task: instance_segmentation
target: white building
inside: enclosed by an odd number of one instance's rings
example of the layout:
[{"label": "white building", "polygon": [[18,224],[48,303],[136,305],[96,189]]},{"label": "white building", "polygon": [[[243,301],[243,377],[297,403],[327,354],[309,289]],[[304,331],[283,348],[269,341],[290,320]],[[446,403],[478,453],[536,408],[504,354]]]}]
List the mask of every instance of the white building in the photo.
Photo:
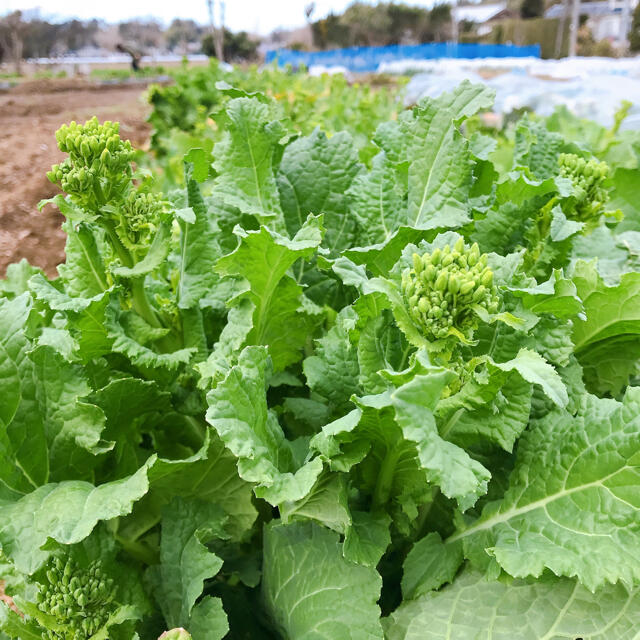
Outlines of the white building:
[{"label": "white building", "polygon": [[[621,44],[625,42],[631,23],[631,16],[639,0],[628,0],[628,12],[625,16],[625,6],[626,0],[605,0],[592,2],[581,2],[579,14],[587,16],[587,25],[591,31],[596,41],[607,39],[617,44]],[[561,18],[566,7],[562,4],[554,4],[545,13],[546,18]],[[569,3],[566,9],[569,13],[566,19],[570,19],[571,7]]]}]

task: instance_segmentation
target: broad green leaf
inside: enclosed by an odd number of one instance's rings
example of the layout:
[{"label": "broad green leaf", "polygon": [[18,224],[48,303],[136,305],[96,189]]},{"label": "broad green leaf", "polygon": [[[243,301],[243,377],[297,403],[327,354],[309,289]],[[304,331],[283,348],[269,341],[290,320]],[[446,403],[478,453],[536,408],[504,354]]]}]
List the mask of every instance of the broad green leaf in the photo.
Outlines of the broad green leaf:
[{"label": "broad green leaf", "polygon": [[85,364],[95,358],[111,353],[113,342],[106,325],[105,319],[110,301],[110,296],[107,292],[103,297],[91,302],[87,308],[78,313],[67,312],[67,324],[70,333],[78,345],[77,350],[77,356]]},{"label": "broad green leaf", "polygon": [[516,165],[527,166],[535,177],[543,180],[558,173],[558,155],[565,150],[566,144],[560,135],[547,129],[544,124],[525,117],[518,124],[516,128],[516,135],[514,159]]},{"label": "broad green leaf", "polygon": [[407,555],[403,564],[402,591],[404,600],[412,600],[439,588],[444,584],[452,581],[463,561],[462,544],[456,543],[445,545],[438,533],[432,532],[416,542]]},{"label": "broad green leaf", "polygon": [[619,284],[621,276],[625,273],[638,270],[637,256],[639,252],[637,249],[638,243],[628,241],[637,238],[638,231],[630,231],[617,234],[606,226],[599,226],[592,233],[576,237],[573,242],[572,257],[573,267],[579,261],[591,261],[595,258],[598,273],[607,286],[615,286]]},{"label": "broad green leaf", "polygon": [[185,164],[185,177],[187,189],[187,201],[193,212],[195,218],[192,222],[179,218],[180,232],[179,281],[177,289],[177,298],[178,306],[182,308],[189,308],[198,305],[200,301],[219,280],[214,268],[215,262],[220,256],[220,252],[216,238],[216,228],[202,196],[198,182],[193,174],[194,170],[193,165]]},{"label": "broad green leaf", "polygon": [[340,132],[330,138],[317,128],[310,136],[300,138],[288,145],[283,155],[278,174],[278,186],[287,229],[291,236],[295,235],[304,225],[309,214],[322,215],[326,231],[322,245],[337,253],[354,244],[357,220],[351,213],[346,193],[361,168],[351,136],[346,132]]},{"label": "broad green leaf", "polygon": [[590,345],[608,338],[624,335],[640,335],[640,273],[630,273],[622,275],[619,286],[608,287],[600,278],[594,265],[580,261],[576,264],[573,278],[579,296],[584,304],[586,319],[574,321],[574,330],[573,335],[576,352],[579,354]]},{"label": "broad green leaf", "polygon": [[314,321],[303,309],[302,289],[287,272],[297,260],[310,257],[322,240],[321,218],[310,217],[292,240],[262,227],[259,231],[241,232],[241,242],[236,250],[218,261],[216,270],[223,275],[241,276],[249,282],[249,291],[238,295],[232,303],[237,304],[244,299],[249,299],[255,306],[253,317],[253,326],[247,337],[246,344],[267,345],[276,370],[281,370],[301,357],[301,352]]},{"label": "broad green leaf", "polygon": [[321,338],[316,341],[315,353],[304,360],[303,367],[308,385],[312,392],[328,404],[330,415],[335,416],[342,415],[353,407],[350,401],[351,396],[359,392],[358,377],[359,371],[356,347],[351,343],[348,331],[354,327],[356,319],[352,308],[348,307],[339,314],[334,326]]},{"label": "broad green leaf", "polygon": [[351,524],[351,516],[348,505],[348,488],[345,474],[324,473],[320,478],[309,494],[297,502],[284,503],[279,506],[280,515],[283,523],[301,519],[308,519],[313,520],[343,535]]},{"label": "broad green leaf", "polygon": [[638,185],[640,182],[640,168],[626,168],[618,167],[613,174],[613,184],[612,199],[607,205],[607,209],[620,209],[625,217],[619,225],[619,231],[633,230],[640,231],[640,203],[638,200]]},{"label": "broad green leaf", "polygon": [[374,514],[366,511],[351,511],[351,523],[346,532],[343,548],[343,554],[346,559],[359,564],[370,567],[376,567],[391,543],[391,537],[390,530],[391,518],[385,513]]},{"label": "broad green leaf", "polygon": [[479,110],[489,108],[493,105],[494,92],[483,85],[474,85],[465,81],[451,93],[446,93],[435,99],[424,99],[415,107],[411,118],[405,117],[400,120],[401,128],[405,136],[404,151],[409,162],[408,177],[408,212],[407,226],[424,229],[460,226],[468,221],[468,200],[472,184],[472,160],[467,141],[458,131],[456,125],[460,119],[471,116]]},{"label": "broad green leaf", "polygon": [[63,227],[67,234],[67,240],[65,248],[66,262],[58,267],[58,271],[65,285],[65,290],[70,297],[91,298],[98,295],[109,287],[107,280],[105,267],[99,247],[94,234],[90,227],[83,223],[76,225],[70,220],[66,220]]},{"label": "broad green leaf", "polygon": [[536,582],[517,580],[510,582],[487,581],[480,573],[467,570],[451,585],[404,604],[385,620],[385,637],[390,640],[509,640],[516,637],[520,640],[560,640],[567,639],[602,640],[635,640],[640,622],[640,590],[609,585],[593,594],[575,581],[564,578],[546,577]]},{"label": "broad green leaf", "polygon": [[400,370],[405,367],[410,348],[403,338],[403,334],[394,324],[392,315],[381,301],[378,295],[360,296],[355,305],[359,318],[360,331],[354,339],[357,347],[359,370],[359,382],[365,394],[382,393],[388,386],[379,373],[383,369]]},{"label": "broad green leaf", "polygon": [[194,639],[209,640],[222,640],[227,634],[229,630],[229,626],[222,602],[219,598],[214,598],[210,596],[206,596],[197,603],[193,609],[189,625],[189,629]]},{"label": "broad green leaf", "polygon": [[58,280],[53,283],[48,281],[44,275],[40,274],[36,274],[29,282],[29,289],[34,294],[35,298],[44,302],[51,310],[60,311],[69,311],[77,313],[81,312],[88,308],[92,303],[101,300],[105,295],[105,291],[101,291],[92,297],[72,297],[62,290],[58,288],[62,283]]},{"label": "broad green leaf", "polygon": [[207,432],[204,443],[200,451],[186,459],[168,459],[160,458],[149,472],[150,492],[154,505],[159,508],[176,496],[214,503],[226,513],[225,531],[233,540],[240,540],[244,538],[256,519],[257,513],[252,501],[251,485],[239,478],[235,457],[212,432]]},{"label": "broad green leaf", "polygon": [[519,441],[516,464],[504,499],[486,506],[480,518],[451,536],[447,542],[463,541],[466,556],[480,566],[487,566],[491,559],[513,577],[540,576],[546,567],[560,576],[575,577],[592,591],[608,582],[622,581],[631,586],[640,576],[640,519],[640,494],[637,489],[640,472],[640,431],[638,427],[639,391],[630,388],[623,404],[584,395],[577,416],[557,408],[532,425]]},{"label": "broad green leaf", "polygon": [[47,444],[37,398],[37,381],[34,371],[34,364],[27,355],[33,346],[25,334],[31,310],[31,297],[25,293],[11,300],[0,298],[0,396],[2,400],[0,404],[0,497],[16,498],[34,489],[47,481],[48,467]]},{"label": "broad green leaf", "polygon": [[575,345],[575,352],[578,359],[589,371],[590,389],[602,393],[619,394],[629,381],[630,376],[636,367],[638,350],[640,349],[640,273],[627,273],[622,275],[618,286],[607,286],[600,277],[593,263],[576,262],[573,279],[580,297],[583,301],[586,319],[574,321],[572,338]]},{"label": "broad green leaf", "polygon": [[199,386],[205,389],[215,385],[229,370],[235,363],[238,352],[242,349],[253,326],[253,318],[255,310],[255,304],[250,299],[243,299],[229,310],[226,324],[221,333],[218,341],[205,361],[197,364],[196,368],[200,375]]},{"label": "broad green leaf", "polygon": [[501,363],[495,363],[497,367],[505,371],[517,371],[523,379],[530,383],[535,384],[540,386],[548,397],[558,406],[563,407],[567,405],[568,401],[568,396],[567,391],[561,379],[555,369],[536,352],[529,349],[523,348],[518,353],[515,358],[507,362]]},{"label": "broad green leaf", "polygon": [[42,629],[34,621],[26,620],[13,610],[4,602],[0,600],[0,639],[6,634],[5,638],[21,640],[42,640]]},{"label": "broad green leaf", "polygon": [[380,243],[364,247],[357,247],[343,251],[343,257],[335,261],[337,263],[341,260],[347,259],[356,265],[365,265],[374,276],[387,276],[400,257],[402,252],[409,243],[416,243],[424,238],[433,236],[433,231],[420,230],[407,227],[400,227],[397,231],[393,232],[388,239]]},{"label": "broad green leaf", "polygon": [[237,365],[232,368],[222,382],[207,395],[208,408],[206,417],[228,449],[238,458],[238,472],[243,479],[256,485],[255,494],[277,506],[280,502],[301,500],[309,493],[322,470],[322,462],[318,458],[296,469],[291,443],[287,441],[275,414],[267,405],[266,391],[269,372],[268,352],[265,347],[251,346],[245,348],[239,356]]},{"label": "broad green leaf", "polygon": [[569,279],[564,278],[561,270],[554,270],[550,279],[543,283],[526,287],[520,287],[512,286],[508,288],[517,297],[521,299],[526,308],[536,314],[552,314],[559,318],[566,318],[578,316],[583,314],[583,306],[581,300],[578,296],[575,284]]},{"label": "broad green leaf", "polygon": [[581,232],[584,227],[584,223],[567,219],[562,210],[559,206],[555,206],[552,211],[552,219],[550,227],[550,237],[553,242],[560,242]]},{"label": "broad green leaf", "polygon": [[355,640],[383,639],[383,634],[379,619],[380,611],[377,604],[382,582],[375,569],[350,562],[343,557],[338,534],[311,523],[297,523],[283,526],[275,524],[266,525],[264,535],[264,556],[262,592],[267,611],[284,637],[299,640],[333,640],[337,638]]},{"label": "broad green leaf", "polygon": [[404,199],[406,188],[383,150],[373,159],[372,168],[368,173],[362,173],[355,178],[348,192],[349,201],[351,212],[358,224],[357,245],[364,246],[384,242],[407,220],[406,203]]},{"label": "broad green leaf", "polygon": [[113,443],[113,452],[103,464],[103,478],[116,478],[133,473],[140,465],[139,457],[141,453],[140,446],[145,425],[155,426],[161,416],[169,414],[171,410],[169,393],[161,391],[156,382],[143,380],[136,378],[124,377],[113,381],[95,393],[90,400],[100,408],[106,418],[106,422],[103,437]]},{"label": "broad green leaf", "polygon": [[439,436],[433,412],[439,399],[443,388],[450,380],[451,372],[436,369],[426,375],[417,375],[409,382],[395,390],[391,396],[396,415],[396,420],[401,427],[405,438],[415,443],[421,466],[426,470],[428,480],[440,487],[445,496],[457,500],[461,511],[470,508],[486,491],[490,474],[481,464],[471,458],[465,450]]},{"label": "broad green leaf", "polygon": [[224,523],[224,512],[215,504],[196,501],[189,501],[176,498],[164,508],[160,546],[160,564],[152,566],[147,575],[168,627],[189,627],[189,620],[197,598],[201,595],[204,581],[215,576],[222,567],[223,561],[207,549],[205,544],[213,539],[226,537],[223,527]]},{"label": "broad green leaf", "polygon": [[221,125],[224,120],[225,138],[215,145],[213,153],[214,165],[217,175],[214,185],[214,194],[245,213],[255,216],[259,223],[268,224],[280,231],[284,230],[283,214],[280,206],[275,175],[282,152],[280,142],[285,132],[280,122],[272,119],[270,106],[256,99],[242,97],[231,100],[227,105],[224,116],[219,118]]},{"label": "broad green leaf", "polygon": [[[48,346],[40,346],[31,352],[29,357],[34,364],[33,373],[36,382],[36,396],[38,408],[44,428],[44,433],[48,454],[48,467],[47,482],[54,482],[66,479],[91,479],[93,469],[98,464],[93,456],[108,451],[113,447],[113,443],[103,442],[102,435],[106,418],[100,408],[85,398],[92,392],[81,366],[67,362],[61,355]],[[28,430],[28,423],[23,426]]]},{"label": "broad green leaf", "polygon": [[17,263],[14,263],[7,266],[5,279],[0,280],[0,298],[5,297],[12,298],[21,295],[29,290],[28,282],[34,275],[38,274],[42,275],[42,271],[40,268],[30,265],[27,260],[24,258]]},{"label": "broad green leaf", "polygon": [[62,544],[73,544],[81,541],[88,536],[99,521],[107,520],[128,514],[134,503],[145,495],[149,489],[148,472],[156,460],[153,455],[134,475],[97,486],[81,481],[64,481],[39,487],[16,502],[0,503],[0,544],[4,553],[22,573],[31,574],[42,565],[48,556],[48,552],[41,549],[44,544],[50,538]]},{"label": "broad green leaf", "polygon": [[[395,418],[388,394],[361,398],[356,401],[358,408],[345,416],[323,427],[322,432],[313,437],[310,444],[312,450],[317,451],[333,471],[347,472],[356,467],[352,472],[353,482],[362,495],[370,496],[372,507],[376,515],[390,515],[396,527],[404,533],[408,533],[417,515],[419,507],[431,500],[432,494],[427,472],[419,460],[416,443],[405,438]],[[350,533],[350,537],[357,536],[359,532],[354,529]]]},{"label": "broad green leaf", "polygon": [[458,392],[438,403],[437,411],[440,436],[462,446],[469,446],[484,440],[495,443],[510,453],[516,440],[527,426],[531,407],[531,385],[516,371],[505,371],[489,361],[478,373],[474,372]]},{"label": "broad green leaf", "polygon": [[66,360],[70,361],[74,359],[74,352],[77,350],[78,346],[68,330],[54,327],[43,327],[37,339],[38,346],[49,346]]},{"label": "broad green leaf", "polygon": [[115,298],[105,307],[104,325],[107,330],[109,339],[113,340],[112,350],[129,358],[133,364],[141,367],[158,368],[173,370],[188,362],[196,349],[192,348],[184,348],[168,353],[159,353],[148,347],[143,345],[128,333],[120,320],[122,316]]}]

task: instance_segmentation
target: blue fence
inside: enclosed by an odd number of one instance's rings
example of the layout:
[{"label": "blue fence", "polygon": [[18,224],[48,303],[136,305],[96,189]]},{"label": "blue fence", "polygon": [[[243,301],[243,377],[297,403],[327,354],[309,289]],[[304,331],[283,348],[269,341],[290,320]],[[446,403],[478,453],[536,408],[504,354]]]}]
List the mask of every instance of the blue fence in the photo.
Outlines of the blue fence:
[{"label": "blue fence", "polygon": [[314,52],[308,52],[283,49],[268,51],[266,55],[266,63],[277,61],[280,66],[291,65],[296,68],[303,64],[307,67],[315,65],[344,67],[352,71],[363,72],[375,72],[381,63],[402,60],[418,60],[448,58],[464,58],[540,57],[540,45],[521,46],[502,44],[430,43],[418,45],[394,45],[382,47],[356,47]]}]

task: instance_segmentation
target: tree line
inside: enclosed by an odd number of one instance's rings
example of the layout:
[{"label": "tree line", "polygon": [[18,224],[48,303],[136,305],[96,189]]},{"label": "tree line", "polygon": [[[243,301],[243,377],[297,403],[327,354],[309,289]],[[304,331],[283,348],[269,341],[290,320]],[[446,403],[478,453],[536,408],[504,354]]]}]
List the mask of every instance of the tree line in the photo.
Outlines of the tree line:
[{"label": "tree line", "polygon": [[[57,23],[47,21],[30,12],[14,11],[0,19],[0,62],[14,62],[19,73],[20,61],[34,58],[55,57],[76,53],[87,48],[115,51],[120,44],[130,50],[136,50],[142,55],[160,51],[182,54],[202,52],[208,55],[215,55],[209,28],[198,24],[194,20],[175,19],[166,27],[156,20],[134,20],[112,25],[96,20],[85,21],[73,20]],[[249,60],[257,58],[258,41],[245,32],[234,33],[224,29],[224,59],[230,61]]]}]

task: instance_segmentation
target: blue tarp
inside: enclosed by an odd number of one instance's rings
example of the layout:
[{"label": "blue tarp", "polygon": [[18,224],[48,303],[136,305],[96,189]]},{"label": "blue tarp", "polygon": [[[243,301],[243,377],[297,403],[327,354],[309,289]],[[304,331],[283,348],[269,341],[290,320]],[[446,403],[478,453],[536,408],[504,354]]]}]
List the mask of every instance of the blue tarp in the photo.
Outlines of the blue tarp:
[{"label": "blue tarp", "polygon": [[276,61],[280,66],[291,65],[296,68],[303,64],[307,67],[318,65],[327,67],[338,66],[357,72],[375,72],[381,63],[410,59],[419,60],[445,58],[462,58],[466,59],[481,58],[526,57],[540,57],[540,45],[520,46],[503,44],[431,43],[418,45],[393,45],[382,47],[356,47],[314,52],[308,52],[283,49],[268,51],[266,55],[266,63]]}]

